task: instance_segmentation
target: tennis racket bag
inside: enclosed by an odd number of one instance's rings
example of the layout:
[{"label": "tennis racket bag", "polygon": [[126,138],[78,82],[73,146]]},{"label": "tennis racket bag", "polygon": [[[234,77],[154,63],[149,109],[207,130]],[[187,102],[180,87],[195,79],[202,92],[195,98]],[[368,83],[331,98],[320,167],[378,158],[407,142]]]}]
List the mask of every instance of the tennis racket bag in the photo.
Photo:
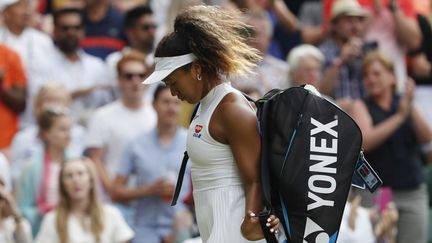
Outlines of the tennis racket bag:
[{"label": "tennis racket bag", "polygon": [[256,102],[262,148],[261,155],[261,173],[264,198],[264,203],[268,211],[277,215],[281,221],[287,240],[271,239],[266,235],[267,242],[309,243],[336,243],[344,208],[351,185],[353,174],[361,152],[362,136],[361,132],[354,120],[336,105],[320,95],[314,88],[293,87],[286,90],[272,90]]}]

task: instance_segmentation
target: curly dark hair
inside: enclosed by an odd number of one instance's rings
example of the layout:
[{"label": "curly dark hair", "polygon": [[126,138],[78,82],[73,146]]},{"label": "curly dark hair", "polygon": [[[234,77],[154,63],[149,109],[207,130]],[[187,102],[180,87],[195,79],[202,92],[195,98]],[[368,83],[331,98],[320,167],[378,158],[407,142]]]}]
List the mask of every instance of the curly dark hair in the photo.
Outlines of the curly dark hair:
[{"label": "curly dark hair", "polygon": [[[233,75],[244,75],[252,72],[252,69],[261,58],[259,51],[247,45],[246,42],[245,30],[251,28],[240,20],[241,12],[232,10],[224,10],[216,6],[205,6],[201,5],[191,7],[182,12],[176,17],[174,25],[174,31],[168,34],[161,40],[156,49],[155,57],[164,57],[177,56],[192,53],[197,57],[199,65],[201,65],[204,74],[210,80],[218,78],[222,75],[228,76]],[[190,64],[185,67],[190,68]]]}]

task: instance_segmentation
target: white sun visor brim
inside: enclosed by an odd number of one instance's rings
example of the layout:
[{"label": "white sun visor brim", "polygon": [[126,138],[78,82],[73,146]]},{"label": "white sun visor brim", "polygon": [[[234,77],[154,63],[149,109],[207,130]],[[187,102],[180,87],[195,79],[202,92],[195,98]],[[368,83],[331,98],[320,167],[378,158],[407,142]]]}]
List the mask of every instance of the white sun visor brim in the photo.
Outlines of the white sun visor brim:
[{"label": "white sun visor brim", "polygon": [[152,84],[163,80],[164,79],[174,71],[180,67],[181,67],[192,62],[197,59],[195,55],[191,53],[179,56],[167,57],[155,57],[155,71],[148,77],[142,82],[145,84]]}]

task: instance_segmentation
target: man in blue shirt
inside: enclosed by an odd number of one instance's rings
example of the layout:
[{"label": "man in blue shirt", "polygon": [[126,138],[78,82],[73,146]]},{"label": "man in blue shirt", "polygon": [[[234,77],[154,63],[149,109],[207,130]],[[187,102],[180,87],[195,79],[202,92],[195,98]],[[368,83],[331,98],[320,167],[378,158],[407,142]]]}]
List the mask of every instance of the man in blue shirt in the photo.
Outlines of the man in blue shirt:
[{"label": "man in blue shirt", "polygon": [[[135,229],[135,236],[134,243],[148,243],[171,242],[175,237],[174,218],[190,221],[190,215],[182,201],[174,207],[170,206],[171,198],[173,194],[180,165],[186,146],[186,129],[178,127],[178,116],[180,109],[180,100],[172,95],[168,87],[161,85],[155,89],[153,104],[157,114],[158,120],[156,128],[137,137],[126,146],[117,175],[112,188],[111,196],[114,201],[121,202],[127,202],[131,200],[136,200]],[[136,175],[137,183],[136,188],[127,188],[128,180],[132,175]],[[190,183],[186,179],[181,192],[186,193]]]}]

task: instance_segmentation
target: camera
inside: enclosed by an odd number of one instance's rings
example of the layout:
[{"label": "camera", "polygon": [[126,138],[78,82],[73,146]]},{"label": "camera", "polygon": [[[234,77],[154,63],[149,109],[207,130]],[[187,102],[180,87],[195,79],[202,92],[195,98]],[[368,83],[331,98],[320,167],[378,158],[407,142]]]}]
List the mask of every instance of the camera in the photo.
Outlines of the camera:
[{"label": "camera", "polygon": [[370,41],[368,42],[364,42],[362,46],[362,50],[363,54],[365,54],[371,51],[377,50],[379,45],[377,41]]}]

